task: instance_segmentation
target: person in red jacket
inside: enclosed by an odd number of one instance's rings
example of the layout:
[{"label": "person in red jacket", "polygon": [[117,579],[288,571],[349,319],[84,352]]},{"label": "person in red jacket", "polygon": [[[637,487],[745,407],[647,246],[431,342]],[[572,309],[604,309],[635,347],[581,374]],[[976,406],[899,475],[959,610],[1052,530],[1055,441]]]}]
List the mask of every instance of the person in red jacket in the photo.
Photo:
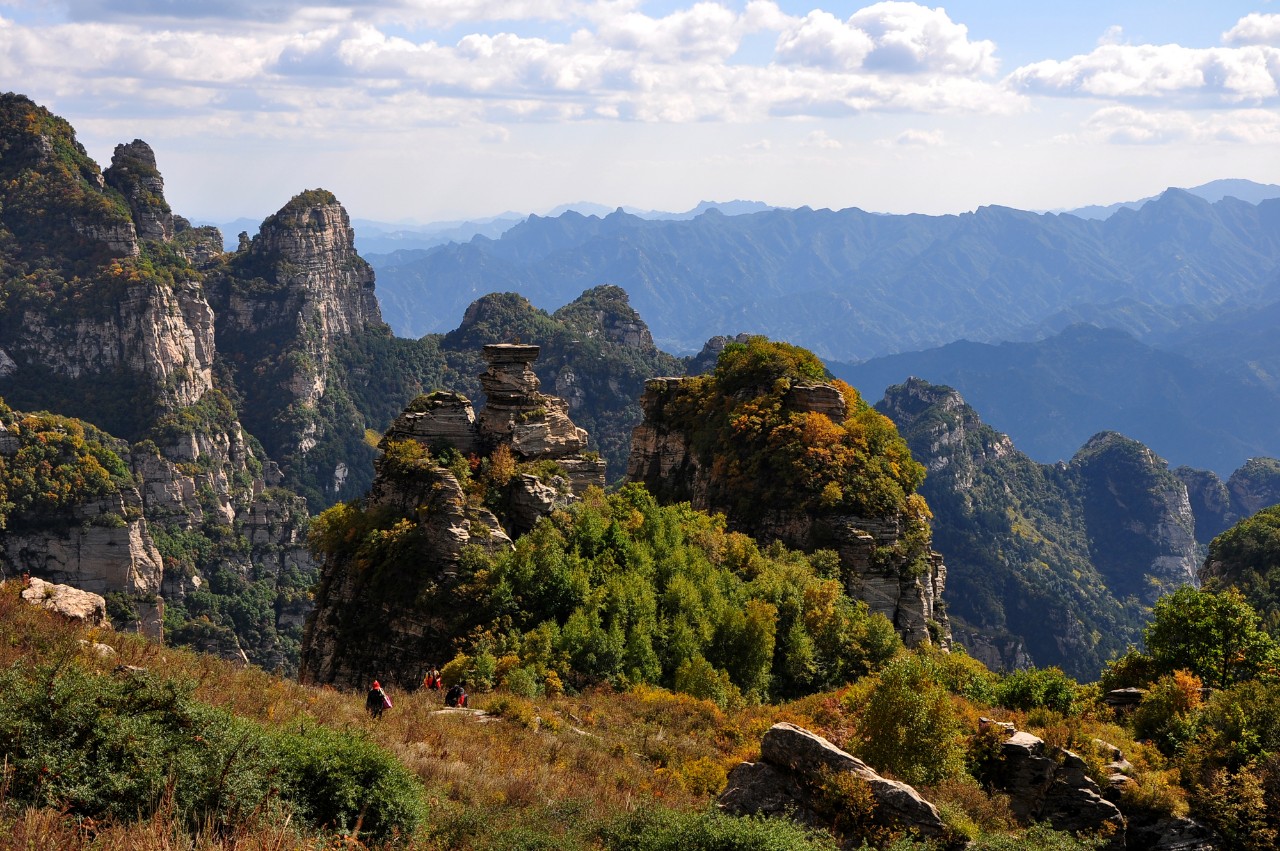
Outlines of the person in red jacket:
[{"label": "person in red jacket", "polygon": [[367,695],[365,709],[375,720],[380,718],[385,710],[391,708],[392,703],[376,679]]}]

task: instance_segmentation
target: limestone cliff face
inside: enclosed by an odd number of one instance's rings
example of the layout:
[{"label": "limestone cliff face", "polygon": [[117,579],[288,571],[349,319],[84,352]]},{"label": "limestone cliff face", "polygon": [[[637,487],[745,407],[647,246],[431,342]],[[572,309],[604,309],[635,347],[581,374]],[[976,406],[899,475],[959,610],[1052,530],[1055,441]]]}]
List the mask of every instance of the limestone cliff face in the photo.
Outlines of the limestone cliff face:
[{"label": "limestone cliff face", "polygon": [[1196,538],[1200,544],[1207,545],[1212,539],[1240,521],[1263,509],[1280,503],[1280,461],[1269,458],[1254,458],[1232,473],[1225,484],[1214,472],[1181,467],[1172,472],[1187,486],[1196,522]]},{"label": "limestone cliff face", "polygon": [[23,311],[17,335],[6,341],[8,355],[15,363],[6,378],[11,385],[48,372],[73,381],[93,382],[98,375],[113,379],[123,373],[151,391],[155,404],[163,410],[194,404],[212,387],[213,315],[198,283],[190,281],[171,287],[153,282],[129,288],[114,302],[101,304],[91,314],[69,318],[34,310]]},{"label": "limestone cliff face", "polygon": [[262,288],[238,286],[228,280],[219,295],[218,334],[233,337],[272,336],[281,347],[294,346],[310,360],[310,364],[299,364],[282,390],[300,403],[313,406],[325,393],[329,363],[338,340],[382,323],[375,295],[373,271],[354,249],[354,233],[346,211],[330,193],[317,191],[300,194],[276,214],[266,219],[249,245],[241,272],[260,272],[265,284]]},{"label": "limestone cliff face", "polygon": [[312,190],[300,194],[262,224],[260,232],[207,281],[216,318],[217,346],[245,397],[241,412],[245,425],[281,465],[289,485],[304,488],[318,504],[347,495],[344,485],[354,466],[362,476],[370,458],[363,444],[364,421],[343,395],[329,393],[336,378],[334,355],[344,342],[372,331],[385,333],[375,296],[373,271],[356,252],[348,215],[331,192]]},{"label": "limestone cliff face", "polygon": [[1147,447],[1111,432],[1096,436],[1068,463],[1041,466],[1016,449],[1006,436],[987,426],[955,390],[914,379],[889,389],[877,408],[896,422],[918,460],[930,471],[921,489],[933,511],[935,540],[951,566],[949,598],[957,638],[971,653],[995,669],[1054,664],[1083,679],[1093,679],[1107,659],[1138,640],[1150,606],[1159,595],[1194,580],[1198,553],[1188,490]]},{"label": "limestone cliff face", "polygon": [[[645,420],[634,430],[627,480],[640,482],[664,499],[689,500],[695,508],[725,513],[731,525],[764,541],[776,540],[799,550],[834,549],[839,555],[848,593],[890,619],[908,646],[931,643],[948,646],[951,638],[947,613],[942,601],[947,573],[941,554],[928,551],[921,564],[911,568],[897,555],[904,540],[905,519],[897,513],[873,518],[829,511],[811,513],[777,507],[750,521],[735,516],[731,508],[718,502],[716,477],[721,475],[714,461],[708,465],[695,449],[688,434],[673,424],[671,410],[690,379],[656,378],[648,381],[641,402]],[[795,410],[822,413],[838,423],[847,415],[843,398],[836,388],[818,383],[792,385],[783,402]]]},{"label": "limestone cliff face", "polygon": [[1161,596],[1185,584],[1195,584],[1200,559],[1195,539],[1195,520],[1185,485],[1169,471],[1168,465],[1145,446],[1112,431],[1093,436],[1072,460],[1071,466],[1083,485],[1085,519],[1090,531],[1092,559],[1120,595],[1133,597],[1150,607]]},{"label": "limestone cliff face", "polygon": [[116,145],[111,166],[102,174],[106,184],[121,192],[129,205],[138,238],[166,242],[174,237],[174,218],[164,195],[164,183],[156,164],[154,152],[146,142],[136,139],[131,143]]},{"label": "limestone cliff face", "polygon": [[[44,114],[51,132],[32,134],[12,130],[5,139],[28,152],[12,161],[27,166],[20,174],[38,173],[45,184],[62,184],[57,200],[63,209],[15,221],[16,254],[45,250],[41,263],[55,262],[65,276],[73,269],[85,279],[77,292],[49,302],[38,299],[13,299],[16,308],[0,319],[5,335],[5,375],[0,378],[0,395],[8,395],[11,388],[44,383],[51,377],[70,386],[64,393],[92,398],[95,385],[109,382],[161,412],[196,403],[212,386],[211,372],[214,352],[214,318],[197,275],[191,269],[178,269],[171,280],[144,274],[109,258],[130,258],[139,255],[139,239],[169,242],[174,236],[174,220],[163,194],[163,183],[150,147],[140,140],[117,147],[112,166],[103,174],[82,152],[69,129],[57,133],[58,120]],[[122,436],[135,438],[139,424],[124,417],[110,425]],[[124,210],[101,193],[106,185],[122,194],[130,205]],[[4,206],[20,212],[31,194],[8,200]],[[60,229],[68,219],[74,233],[90,242],[82,246]],[[79,158],[79,174],[66,173],[66,157]],[[43,407],[37,391],[21,400],[29,407]],[[78,268],[93,260],[102,265]]]}]

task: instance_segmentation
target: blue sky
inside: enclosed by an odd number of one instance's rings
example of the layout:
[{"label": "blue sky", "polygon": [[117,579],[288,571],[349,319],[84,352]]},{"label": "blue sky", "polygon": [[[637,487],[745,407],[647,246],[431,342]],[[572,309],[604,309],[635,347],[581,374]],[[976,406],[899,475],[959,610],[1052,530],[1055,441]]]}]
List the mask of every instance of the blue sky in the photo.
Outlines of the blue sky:
[{"label": "blue sky", "polygon": [[90,154],[105,166],[116,144],[141,137],[153,145],[175,211],[199,220],[265,216],[304,188],[330,188],[355,217],[428,221],[545,210],[576,200],[680,212],[704,200],[752,199],[782,205],[935,213],[956,212],[991,203],[1044,210],[1126,200],[1228,176],[1280,184],[1280,0],[1245,3],[962,0],[939,6],[912,3],[706,2],[598,0],[0,0],[0,80],[70,120]]}]

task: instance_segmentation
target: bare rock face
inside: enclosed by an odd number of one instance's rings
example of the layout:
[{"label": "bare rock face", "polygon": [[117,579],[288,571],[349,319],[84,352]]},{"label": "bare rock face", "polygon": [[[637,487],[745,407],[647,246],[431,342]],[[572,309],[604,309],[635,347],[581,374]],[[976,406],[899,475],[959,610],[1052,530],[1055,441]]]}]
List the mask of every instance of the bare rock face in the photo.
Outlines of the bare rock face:
[{"label": "bare rock face", "polygon": [[41,523],[29,518],[17,523],[0,538],[0,560],[7,573],[25,573],[49,583],[68,586],[99,596],[118,591],[139,602],[135,624],[140,632],[157,639],[161,637],[163,608],[159,596],[163,575],[162,561],[141,511],[141,497],[135,488],[127,488],[107,495],[97,500],[75,506],[68,516]]},{"label": "bare rock face", "polygon": [[393,422],[386,433],[385,440],[413,439],[428,448],[443,445],[452,446],[465,456],[480,450],[480,437],[477,427],[475,414],[470,400],[462,394],[440,391],[417,397]]},{"label": "bare rock face", "polygon": [[1049,752],[1043,740],[1029,733],[1015,731],[1002,742],[998,765],[990,779],[994,787],[1008,795],[1012,812],[1024,825],[1036,821],[1047,821],[1054,829],[1074,832],[1099,833],[1109,837],[1108,849],[1125,849],[1126,820],[1118,807],[1104,797],[1101,788],[1087,775],[1085,761],[1070,751],[1063,750],[1054,758]]},{"label": "bare rock face", "polygon": [[[727,786],[717,802],[723,810],[736,815],[786,816],[811,827],[831,827],[838,813],[829,812],[818,791],[835,776],[849,774],[867,785],[875,802],[873,818],[876,825],[923,839],[936,839],[944,836],[944,825],[936,808],[908,785],[882,777],[860,760],[813,733],[790,723],[778,723],[766,732],[761,744],[761,759],[758,763],[743,762],[730,772]],[[843,836],[843,848],[860,848],[863,836]]]},{"label": "bare rock face", "polygon": [[554,460],[567,470],[574,491],[580,493],[589,485],[605,486],[605,464],[600,458],[584,456],[588,445],[588,433],[573,423],[569,416],[569,405],[564,399],[539,392],[540,381],[531,367],[541,351],[537,345],[491,344],[483,347],[483,355],[489,367],[479,378],[486,395],[486,404],[479,417],[478,432],[483,445],[490,447],[506,444],[518,460]]},{"label": "bare rock face", "polygon": [[130,374],[152,390],[162,407],[179,407],[196,403],[212,386],[213,314],[198,284],[190,282],[171,287],[155,283],[129,288],[118,302],[99,312],[77,317],[71,325],[59,318],[33,311],[24,312],[20,339],[6,341],[16,368],[9,370],[13,381],[24,380],[23,367],[30,365],[71,379],[90,380],[99,375]]},{"label": "bare rock face", "polygon": [[[374,292],[374,272],[357,253],[348,214],[331,192],[313,189],[300,194],[262,223],[259,233],[228,261],[229,274],[211,274],[209,288],[217,319],[218,348],[243,387],[254,388],[241,412],[243,422],[287,472],[306,466],[307,453],[343,429],[364,430],[355,413],[348,417],[319,415],[322,400],[329,396],[334,354],[345,339],[384,327]],[[320,472],[326,485],[346,481],[336,466]],[[359,443],[358,435],[345,444]]]},{"label": "bare rock face", "polygon": [[[819,514],[784,510],[769,512],[745,531],[762,540],[778,540],[790,547],[806,550],[829,548],[838,552],[849,595],[867,602],[871,609],[888,617],[908,646],[934,643],[947,648],[950,644],[950,629],[942,598],[946,581],[946,568],[941,555],[929,552],[923,573],[904,572],[903,565],[882,556],[902,540],[904,527],[902,516],[864,517],[830,512]],[[663,377],[648,380],[641,402],[645,420],[634,430],[626,479],[643,483],[652,491],[691,501],[695,508],[711,511],[725,511],[710,498],[712,471],[703,467],[682,430],[672,426],[669,410],[690,379]],[[847,412],[842,394],[834,386],[800,382],[784,395],[784,403],[795,410],[818,412],[844,420]]]},{"label": "bare rock face", "polygon": [[138,238],[164,242],[170,241],[174,234],[174,218],[164,195],[164,183],[156,164],[154,152],[146,142],[136,139],[131,143],[117,145],[112,158],[112,164],[103,174],[106,183],[121,192],[130,206]]},{"label": "bare rock face", "polygon": [[479,421],[480,433],[491,443],[508,443],[519,458],[557,458],[579,454],[587,449],[587,433],[572,423],[568,414],[568,404],[563,399],[539,393],[540,382],[530,365],[539,355],[539,346],[514,344],[493,344],[484,346],[483,353],[489,368],[479,377],[487,399]]},{"label": "bare rock face", "polygon": [[47,609],[69,620],[78,622],[88,627],[103,627],[110,629],[110,622],[107,616],[105,600],[102,596],[66,585],[50,583],[35,577],[27,579],[27,586],[20,595],[24,601]]}]

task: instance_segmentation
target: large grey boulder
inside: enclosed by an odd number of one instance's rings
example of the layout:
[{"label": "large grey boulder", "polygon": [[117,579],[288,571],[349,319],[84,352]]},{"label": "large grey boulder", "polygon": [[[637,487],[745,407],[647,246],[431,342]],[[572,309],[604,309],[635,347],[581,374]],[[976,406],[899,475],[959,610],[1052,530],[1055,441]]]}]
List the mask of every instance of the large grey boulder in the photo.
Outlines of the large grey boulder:
[{"label": "large grey boulder", "polygon": [[[849,774],[865,783],[875,802],[873,820],[877,826],[927,839],[941,838],[946,830],[937,809],[908,785],[882,777],[860,760],[820,736],[790,723],[778,723],[765,733],[761,745],[761,761],[756,763],[744,762],[730,772],[726,789],[719,798],[719,806],[727,812],[739,815],[786,815],[803,824],[814,827],[829,827],[840,818],[819,799],[819,789],[834,776]],[[847,847],[859,847],[862,837],[848,836],[844,840]]]},{"label": "large grey boulder", "polygon": [[111,628],[110,622],[107,616],[105,600],[102,596],[66,585],[50,583],[31,576],[26,582],[27,586],[20,594],[25,602],[45,608],[67,619],[91,627],[100,627]]}]

